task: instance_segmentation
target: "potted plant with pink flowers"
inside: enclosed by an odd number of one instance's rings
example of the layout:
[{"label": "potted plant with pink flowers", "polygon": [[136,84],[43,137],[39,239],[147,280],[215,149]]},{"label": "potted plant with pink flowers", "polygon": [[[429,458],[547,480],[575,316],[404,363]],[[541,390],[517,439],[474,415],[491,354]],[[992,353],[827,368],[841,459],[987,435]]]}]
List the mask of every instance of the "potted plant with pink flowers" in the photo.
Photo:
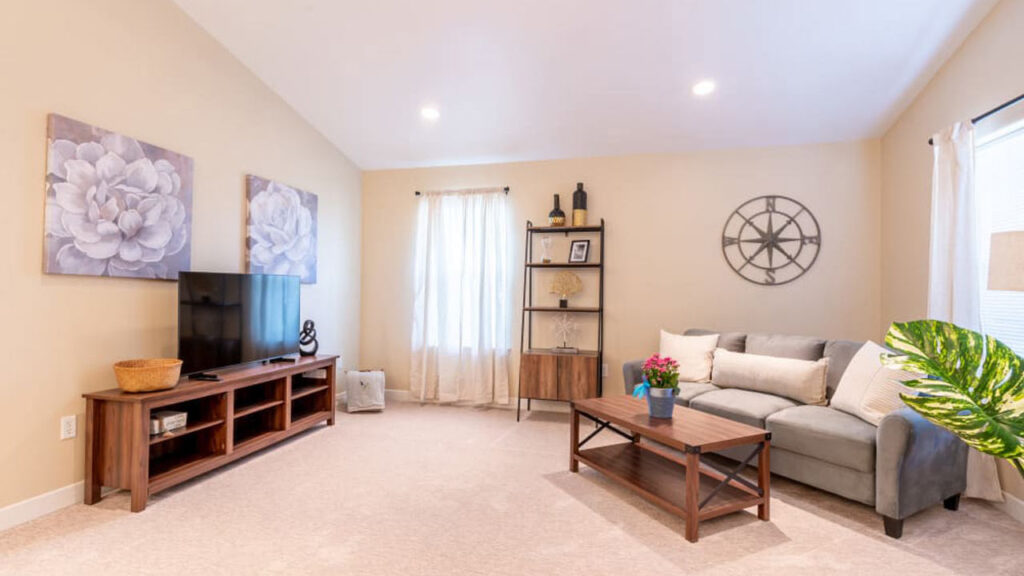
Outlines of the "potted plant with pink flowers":
[{"label": "potted plant with pink flowers", "polygon": [[679,366],[678,362],[669,357],[656,354],[646,360],[642,367],[643,377],[643,382],[635,387],[633,395],[637,397],[646,396],[648,404],[650,416],[654,418],[672,418],[675,401],[675,397],[678,393]]}]

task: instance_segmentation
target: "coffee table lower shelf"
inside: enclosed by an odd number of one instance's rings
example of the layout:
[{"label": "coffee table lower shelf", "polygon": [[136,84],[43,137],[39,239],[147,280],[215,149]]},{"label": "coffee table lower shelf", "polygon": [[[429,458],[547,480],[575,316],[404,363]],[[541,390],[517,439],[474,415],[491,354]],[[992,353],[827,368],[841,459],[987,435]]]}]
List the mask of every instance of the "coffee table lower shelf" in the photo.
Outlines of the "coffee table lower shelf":
[{"label": "coffee table lower shelf", "polygon": [[[686,491],[685,479],[686,473],[685,464],[674,461],[632,443],[625,443],[578,451],[577,460],[601,472],[621,484],[635,491],[646,499],[674,514],[686,518],[688,514],[685,501]],[[757,505],[761,502],[762,498],[729,484],[722,488],[698,513],[698,520],[705,520]],[[700,502],[721,482],[721,475],[702,469],[700,476]]]}]

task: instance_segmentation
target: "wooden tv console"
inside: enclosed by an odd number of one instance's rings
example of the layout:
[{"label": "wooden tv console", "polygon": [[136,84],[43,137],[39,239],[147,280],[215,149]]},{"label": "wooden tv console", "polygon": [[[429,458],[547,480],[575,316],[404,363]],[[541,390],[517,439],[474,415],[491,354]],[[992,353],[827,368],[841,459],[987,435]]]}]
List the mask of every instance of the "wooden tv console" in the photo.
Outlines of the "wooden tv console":
[{"label": "wooden tv console", "polygon": [[[253,453],[321,423],[334,424],[335,374],[337,356],[322,355],[311,357],[295,357],[296,362],[247,365],[216,371],[221,380],[216,382],[182,379],[174,389],[145,393],[129,393],[114,389],[82,395],[87,399],[86,429],[85,504],[93,504],[100,500],[101,487],[105,486],[131,490],[131,511],[136,512],[144,510],[149,496]],[[187,411],[187,426],[170,434],[153,436],[149,435],[150,413],[159,410]],[[326,369],[326,379],[306,378],[301,374],[318,369]]]}]

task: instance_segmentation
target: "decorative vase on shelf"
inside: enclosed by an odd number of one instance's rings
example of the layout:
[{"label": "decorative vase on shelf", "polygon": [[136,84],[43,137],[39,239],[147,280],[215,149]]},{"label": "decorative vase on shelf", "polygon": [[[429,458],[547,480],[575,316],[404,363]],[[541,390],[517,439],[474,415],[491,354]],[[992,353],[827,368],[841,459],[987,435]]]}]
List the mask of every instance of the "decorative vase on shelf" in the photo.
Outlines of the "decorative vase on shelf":
[{"label": "decorative vase on shelf", "polygon": [[551,262],[550,249],[551,251],[552,240],[549,236],[545,236],[540,240],[541,248],[541,261],[546,264]]},{"label": "decorative vase on shelf", "polygon": [[565,225],[565,214],[561,209],[559,195],[555,193],[554,198],[554,205],[553,209],[549,214],[549,225],[553,227],[560,227]]},{"label": "decorative vase on shelf", "polygon": [[573,196],[572,226],[586,226],[587,220],[587,194],[583,187],[583,183],[579,182]]}]

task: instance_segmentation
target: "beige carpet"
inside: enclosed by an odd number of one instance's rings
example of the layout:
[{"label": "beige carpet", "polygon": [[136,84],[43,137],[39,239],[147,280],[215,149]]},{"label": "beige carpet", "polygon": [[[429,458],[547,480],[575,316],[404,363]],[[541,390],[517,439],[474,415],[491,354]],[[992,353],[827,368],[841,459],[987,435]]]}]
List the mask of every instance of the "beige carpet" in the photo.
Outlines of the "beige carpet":
[{"label": "beige carpet", "polygon": [[1024,527],[986,504],[966,500],[955,514],[936,507],[907,521],[902,541],[884,537],[880,520],[871,509],[779,478],[773,482],[772,522],[766,524],[747,511],[702,524],[700,542],[692,545],[682,538],[682,521],[652,506],[584,466],[578,475],[567,472],[568,436],[566,415],[536,412],[518,425],[511,411],[398,404],[379,414],[340,414],[336,427],[321,429],[153,498],[145,513],[131,514],[127,494],[113,494],[96,506],[74,506],[0,534],[0,574],[374,574],[571,574],[575,575],[692,574],[987,574],[1020,574],[1024,555]]}]

